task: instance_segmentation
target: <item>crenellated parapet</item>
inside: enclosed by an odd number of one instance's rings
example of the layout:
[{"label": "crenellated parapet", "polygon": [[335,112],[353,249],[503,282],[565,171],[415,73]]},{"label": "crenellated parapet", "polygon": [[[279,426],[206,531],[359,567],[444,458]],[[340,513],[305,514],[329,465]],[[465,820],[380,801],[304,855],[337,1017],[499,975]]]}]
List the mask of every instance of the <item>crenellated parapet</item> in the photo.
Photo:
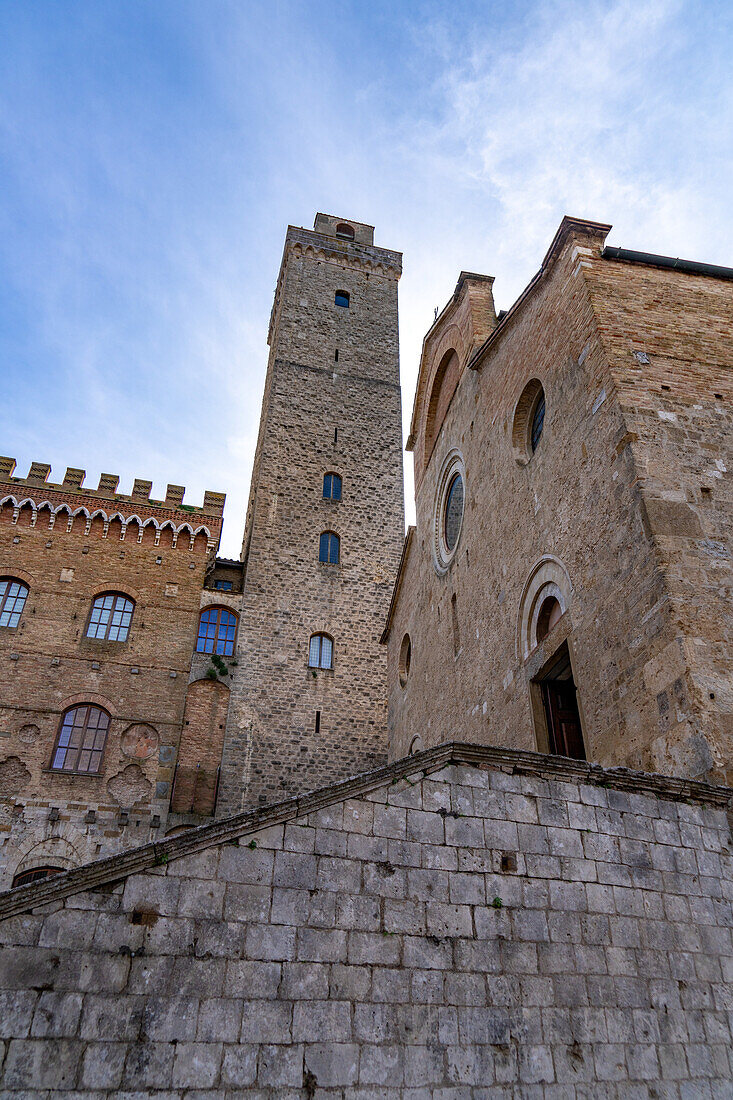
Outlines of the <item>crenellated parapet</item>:
[{"label": "crenellated parapet", "polygon": [[152,481],[135,479],[130,495],[117,492],[119,476],[102,473],[96,489],[84,485],[85,470],[68,467],[61,483],[48,482],[51,467],[48,463],[32,462],[27,477],[14,477],[16,463],[13,458],[0,457],[0,506],[4,520],[16,525],[59,531],[81,530],[85,535],[96,534],[104,538],[117,537],[122,541],[149,542],[193,549],[205,544],[206,551],[216,550],[221,534],[225,494],[205,491],[202,507],[183,504],[185,487],[169,483],[164,501],[151,500]]}]

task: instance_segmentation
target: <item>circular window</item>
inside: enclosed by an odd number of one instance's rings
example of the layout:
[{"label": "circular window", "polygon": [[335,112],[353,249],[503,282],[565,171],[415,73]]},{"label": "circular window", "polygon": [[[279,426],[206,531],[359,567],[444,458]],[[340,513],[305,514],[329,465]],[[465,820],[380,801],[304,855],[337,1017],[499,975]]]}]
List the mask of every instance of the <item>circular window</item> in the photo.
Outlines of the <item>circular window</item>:
[{"label": "circular window", "polygon": [[439,574],[446,572],[455,554],[461,533],[465,501],[465,471],[462,459],[457,452],[453,452],[445,461],[439,482],[434,519],[434,556],[436,569]]},{"label": "circular window", "polygon": [[457,543],[460,532],[463,514],[464,493],[463,486],[463,480],[460,473],[455,473],[449,485],[446,497],[444,524],[444,537],[446,547],[451,554]]},{"label": "circular window", "polygon": [[545,392],[539,379],[532,379],[525,387],[516,405],[512,426],[512,445],[515,459],[520,464],[526,464],[532,457],[538,446],[544,425],[546,407]]},{"label": "circular window", "polygon": [[406,684],[409,676],[411,660],[411,640],[409,634],[406,633],[402,640],[399,657],[399,676],[400,684],[404,687]]}]

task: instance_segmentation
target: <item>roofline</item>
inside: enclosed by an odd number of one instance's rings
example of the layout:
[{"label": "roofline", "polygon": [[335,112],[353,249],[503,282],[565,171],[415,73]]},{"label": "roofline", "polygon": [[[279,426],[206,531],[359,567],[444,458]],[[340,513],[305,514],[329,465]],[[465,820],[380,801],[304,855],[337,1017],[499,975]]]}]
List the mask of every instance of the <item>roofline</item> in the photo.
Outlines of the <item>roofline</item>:
[{"label": "roofline", "polygon": [[285,822],[347,799],[365,795],[380,787],[417,774],[422,778],[450,764],[467,765],[567,782],[583,783],[680,801],[685,800],[726,810],[733,806],[733,789],[697,781],[636,772],[622,767],[608,768],[584,761],[520,750],[449,741],[403,759],[298,797],[198,827],[158,843],[147,844],[0,894],[0,919],[4,919],[162,865],[218,844],[236,841],[242,836]]},{"label": "roofline", "polygon": [[704,275],[724,279],[733,279],[733,268],[632,250],[611,246],[605,246],[601,254],[603,259],[610,260],[616,260],[676,270],[687,273]]},{"label": "roofline", "polygon": [[601,235],[605,238],[612,228],[610,224],[591,221],[565,215],[562,220],[550,245],[539,269],[484,342],[476,351],[468,363],[468,369],[477,369],[485,353],[499,335],[512,321],[521,307],[534,290],[543,276],[556,260],[567,236],[572,232]]},{"label": "roofline", "polygon": [[393,588],[387,617],[384,629],[380,639],[380,644],[386,644],[390,631],[393,617],[402,583],[405,565],[414,536],[416,528],[414,525],[410,525],[405,537],[398,569]]}]

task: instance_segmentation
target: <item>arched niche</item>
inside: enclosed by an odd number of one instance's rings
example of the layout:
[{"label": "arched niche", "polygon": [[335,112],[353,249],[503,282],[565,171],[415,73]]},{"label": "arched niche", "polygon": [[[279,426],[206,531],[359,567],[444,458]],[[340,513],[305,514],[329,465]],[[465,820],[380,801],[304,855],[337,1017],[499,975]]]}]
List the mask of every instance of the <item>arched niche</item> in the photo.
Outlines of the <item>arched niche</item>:
[{"label": "arched niche", "polygon": [[424,436],[424,465],[426,466],[430,458],[451,400],[459,381],[461,370],[459,357],[455,349],[450,347],[443,355],[434,376],[426,413]]},{"label": "arched niche", "polygon": [[518,655],[524,661],[555,625],[570,606],[573,590],[566,567],[557,557],[546,555],[533,566],[525,584],[519,606],[517,643]]}]

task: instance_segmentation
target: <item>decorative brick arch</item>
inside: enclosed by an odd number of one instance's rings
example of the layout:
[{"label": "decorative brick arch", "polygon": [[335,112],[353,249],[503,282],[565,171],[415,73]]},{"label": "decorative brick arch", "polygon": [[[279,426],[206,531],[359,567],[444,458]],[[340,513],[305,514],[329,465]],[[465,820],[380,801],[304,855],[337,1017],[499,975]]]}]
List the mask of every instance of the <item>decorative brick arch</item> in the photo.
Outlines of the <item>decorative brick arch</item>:
[{"label": "decorative brick arch", "polygon": [[542,605],[548,597],[554,597],[558,602],[563,615],[568,609],[572,600],[573,590],[568,571],[560,559],[547,554],[534,565],[526,581],[520,601],[517,634],[517,655],[520,660],[525,660],[537,645],[537,625]]}]

